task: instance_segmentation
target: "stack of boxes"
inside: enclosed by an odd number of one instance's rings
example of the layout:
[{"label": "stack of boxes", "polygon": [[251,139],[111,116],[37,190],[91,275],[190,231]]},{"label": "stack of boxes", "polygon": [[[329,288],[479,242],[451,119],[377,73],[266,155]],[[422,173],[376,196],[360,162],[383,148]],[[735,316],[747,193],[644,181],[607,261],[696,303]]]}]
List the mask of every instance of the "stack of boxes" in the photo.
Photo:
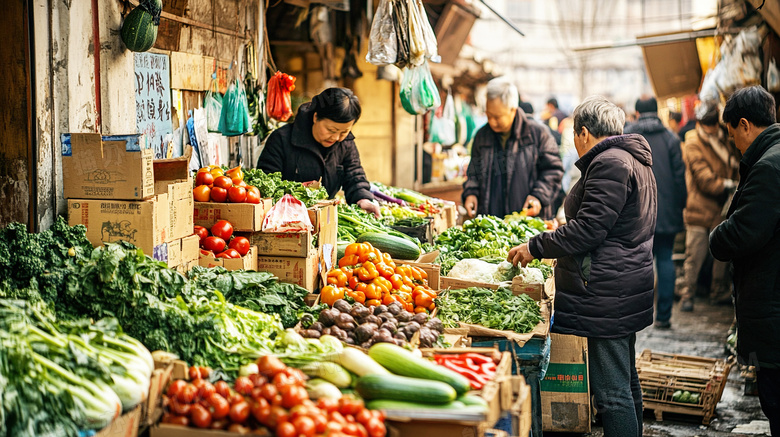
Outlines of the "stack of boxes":
[{"label": "stack of boxes", "polygon": [[68,201],[68,220],[70,225],[84,224],[87,228],[87,238],[97,247],[105,242],[126,241],[132,243],[157,260],[167,262],[169,267],[185,272],[198,263],[199,239],[193,232],[193,208],[192,183],[189,173],[190,148],[184,157],[153,161],[153,151],[146,143],[145,136],[141,134],[110,136],[74,133],[62,135],[62,156],[64,196]]}]

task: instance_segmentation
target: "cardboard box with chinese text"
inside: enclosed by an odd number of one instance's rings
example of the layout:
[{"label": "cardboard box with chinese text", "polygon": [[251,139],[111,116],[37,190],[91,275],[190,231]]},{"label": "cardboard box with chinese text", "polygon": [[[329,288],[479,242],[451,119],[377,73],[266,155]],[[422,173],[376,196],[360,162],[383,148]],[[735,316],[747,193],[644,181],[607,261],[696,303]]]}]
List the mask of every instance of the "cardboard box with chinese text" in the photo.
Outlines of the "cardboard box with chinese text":
[{"label": "cardboard box with chinese text", "polygon": [[257,259],[257,267],[258,271],[266,271],[271,273],[278,277],[280,281],[296,284],[312,292],[318,289],[320,284],[320,262],[317,250],[313,250],[305,257],[290,257],[268,256],[260,255]]},{"label": "cardboard box with chinese text", "polygon": [[587,338],[553,333],[551,337],[551,346],[550,361],[545,377],[541,382],[542,422],[543,431],[590,433],[590,397],[588,377],[588,355]]}]

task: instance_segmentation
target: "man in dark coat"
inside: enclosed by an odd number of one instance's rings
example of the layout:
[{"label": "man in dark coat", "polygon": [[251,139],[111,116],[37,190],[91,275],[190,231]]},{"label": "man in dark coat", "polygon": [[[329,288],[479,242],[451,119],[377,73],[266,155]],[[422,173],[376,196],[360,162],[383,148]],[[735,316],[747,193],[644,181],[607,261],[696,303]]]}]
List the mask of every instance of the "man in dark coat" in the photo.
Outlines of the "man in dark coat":
[{"label": "man in dark coat", "polygon": [[468,215],[487,214],[502,217],[516,211],[526,210],[528,215],[551,218],[554,213],[551,206],[559,189],[563,171],[558,146],[546,127],[534,121],[528,120],[522,110],[518,108],[518,92],[514,85],[503,78],[497,78],[488,82],[486,112],[489,123],[478,131],[473,141],[471,159],[467,172],[467,179],[464,183],[462,198]]},{"label": "man in dark coat", "polygon": [[363,209],[376,214],[379,210],[370,191],[370,186],[362,166],[351,128],[360,116],[360,105],[350,90],[343,88],[331,88],[320,93],[309,103],[300,106],[294,122],[277,129],[269,138],[258,161],[258,167],[267,173],[282,172],[282,179],[303,182],[320,180],[332,199],[342,188],[347,202],[357,204]]},{"label": "man in dark coat", "polygon": [[580,157],[576,164],[583,174],[564,201],[567,223],[554,231],[543,233],[510,251],[508,261],[524,265],[536,258],[557,258],[554,332],[587,337],[590,363],[590,386],[598,412],[603,418],[605,437],[633,437],[642,435],[642,394],[635,365],[635,333],[653,322],[653,262],[652,249],[657,207],[655,179],[652,170],[653,159],[650,146],[642,136],[634,134],[622,135],[626,114],[617,106],[600,96],[592,96],[574,110],[575,146]]},{"label": "man in dark coat", "polygon": [[659,199],[653,249],[657,273],[657,304],[655,318],[655,327],[662,329],[670,328],[670,320],[674,298],[675,271],[672,255],[675,235],[684,230],[683,211],[686,205],[685,165],[683,161],[679,138],[663,125],[657,114],[657,103],[654,97],[637,100],[635,108],[639,116],[638,120],[627,127],[624,133],[636,133],[642,135],[651,147],[653,159],[653,172],[657,186],[657,198]]},{"label": "man in dark coat", "polygon": [[710,249],[715,259],[732,262],[737,326],[737,350],[740,361],[745,364],[756,366],[759,397],[762,408],[769,420],[772,436],[780,436],[780,227],[780,138],[780,124],[776,123],[776,106],[772,95],[758,85],[737,90],[727,101],[722,117],[736,146],[743,154],[740,164],[740,181],[727,214],[727,219],[715,228],[710,235]]}]

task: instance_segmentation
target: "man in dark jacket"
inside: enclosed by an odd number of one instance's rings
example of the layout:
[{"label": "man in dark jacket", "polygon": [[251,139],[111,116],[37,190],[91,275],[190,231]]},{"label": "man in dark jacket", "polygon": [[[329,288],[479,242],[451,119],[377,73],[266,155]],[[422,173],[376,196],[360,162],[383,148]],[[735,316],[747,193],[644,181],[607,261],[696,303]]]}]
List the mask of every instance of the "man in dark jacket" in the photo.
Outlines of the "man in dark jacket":
[{"label": "man in dark jacket", "polygon": [[732,262],[737,326],[737,353],[742,363],[756,366],[759,397],[762,408],[769,420],[772,436],[780,436],[780,227],[780,188],[780,124],[776,123],[776,106],[772,95],[758,85],[737,90],[727,101],[722,117],[736,146],[743,154],[740,164],[740,182],[727,214],[727,219],[715,228],[710,235],[710,249],[715,259]]},{"label": "man in dark jacket", "polygon": [[582,171],[582,177],[571,190],[564,203],[567,222],[555,231],[543,233],[510,250],[508,260],[516,264],[526,264],[535,258],[558,258],[555,269],[556,289],[554,332],[587,337],[590,363],[590,386],[598,412],[603,418],[605,437],[633,437],[642,435],[642,395],[635,364],[635,333],[653,322],[653,236],[656,223],[656,184],[652,169],[653,160],[650,146],[642,136],[634,134],[622,135],[625,115],[622,110],[601,96],[592,96],[574,110],[575,146],[580,157],[576,165]]},{"label": "man in dark jacket", "polygon": [[488,82],[486,112],[489,124],[478,131],[473,141],[471,159],[467,172],[467,179],[464,183],[462,198],[468,215],[487,214],[501,217],[525,209],[528,215],[551,218],[554,213],[551,206],[560,186],[563,170],[557,144],[545,126],[527,119],[523,111],[518,108],[518,92],[515,86],[503,78],[497,78]]},{"label": "man in dark jacket", "polygon": [[650,97],[636,101],[636,111],[639,115],[638,120],[627,127],[624,133],[637,133],[645,137],[652,150],[653,164],[652,168],[657,186],[657,198],[661,200],[658,204],[657,219],[653,244],[653,250],[657,273],[657,304],[655,318],[655,327],[662,329],[670,328],[670,320],[674,298],[675,271],[672,255],[675,235],[684,230],[683,211],[686,205],[685,165],[683,161],[679,138],[663,126],[657,115],[657,103],[655,98]]}]

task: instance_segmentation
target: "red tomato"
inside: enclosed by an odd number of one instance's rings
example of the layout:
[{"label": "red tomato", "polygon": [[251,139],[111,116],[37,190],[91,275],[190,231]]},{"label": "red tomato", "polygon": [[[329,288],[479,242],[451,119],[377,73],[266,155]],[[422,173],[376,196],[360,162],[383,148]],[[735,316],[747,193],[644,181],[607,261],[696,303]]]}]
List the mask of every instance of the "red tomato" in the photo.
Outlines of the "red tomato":
[{"label": "red tomato", "polygon": [[288,422],[289,416],[286,410],[279,406],[272,406],[270,409],[270,413],[267,425],[272,428],[277,428],[278,425],[282,423]]},{"label": "red tomato", "polygon": [[225,419],[214,419],[211,424],[210,429],[216,430],[220,430],[225,429],[229,426],[229,421]]},{"label": "red tomato", "polygon": [[347,423],[343,428],[343,432],[348,435],[357,437],[360,436],[359,427],[358,429],[358,424],[354,423]]},{"label": "red tomato", "polygon": [[274,356],[266,355],[258,358],[257,362],[259,373],[267,378],[272,379],[279,373],[285,370],[286,366],[281,360]]},{"label": "red tomato", "polygon": [[202,249],[200,249],[200,253],[202,256],[206,256],[215,257],[215,253],[213,251]]},{"label": "red tomato", "polygon": [[234,177],[232,180],[233,186],[237,186],[245,188],[249,186],[242,180],[244,179]]},{"label": "red tomato", "polygon": [[[215,202],[226,202],[228,195],[228,190],[220,187],[214,186],[210,191],[210,199]],[[201,186],[207,188],[207,186]],[[196,190],[200,188],[199,186]]]},{"label": "red tomato", "polygon": [[234,185],[228,189],[228,197],[231,203],[242,203],[246,201],[247,195],[247,190],[243,187]]},{"label": "red tomato", "polygon": [[211,369],[207,367],[199,366],[198,369],[200,373],[201,377],[205,379],[209,377],[211,372]]},{"label": "red tomato", "polygon": [[211,425],[212,421],[212,416],[203,406],[196,404],[191,408],[190,413],[190,418],[195,426],[201,428],[207,428]]},{"label": "red tomato", "polygon": [[184,416],[169,415],[167,418],[164,418],[164,423],[181,426],[187,426],[189,425],[189,421],[188,417]]},{"label": "red tomato", "polygon": [[245,398],[240,394],[236,392],[233,392],[229,398],[227,398],[228,401],[231,406],[235,404],[240,402],[245,401]]},{"label": "red tomato", "polygon": [[292,423],[294,426],[296,431],[299,436],[312,437],[314,436],[316,427],[313,419],[309,417],[305,416],[301,416],[293,419]]},{"label": "red tomato", "polygon": [[214,385],[209,382],[204,380],[203,384],[200,386],[199,391],[199,395],[201,398],[208,399],[212,394],[216,393],[216,389]]},{"label": "red tomato", "polygon": [[236,423],[242,423],[247,420],[250,413],[250,408],[248,402],[242,401],[231,406],[229,414],[232,421]]},{"label": "red tomato", "polygon": [[225,240],[219,237],[215,236],[210,236],[205,239],[203,245],[205,250],[211,251],[215,253],[220,253],[225,250],[226,245]]},{"label": "red tomato", "polygon": [[174,398],[170,400],[169,409],[173,414],[181,416],[188,416],[191,408],[191,404],[188,404],[180,402]]},{"label": "red tomato", "polygon": [[266,424],[270,414],[270,405],[266,399],[262,398],[256,398],[250,405],[250,411],[252,415],[256,420],[262,424]]},{"label": "red tomato", "polygon": [[313,416],[312,417],[312,418],[315,424],[315,432],[318,433],[323,433],[326,431],[328,422],[325,416],[321,414],[317,414]]},{"label": "red tomato", "polygon": [[248,375],[248,377],[255,387],[255,388],[259,388],[261,387],[268,382],[266,378],[259,374],[256,373]]},{"label": "red tomato", "polygon": [[246,203],[255,204],[259,204],[261,199],[259,192],[251,191],[247,191],[247,196],[245,202]]},{"label": "red tomato", "polygon": [[298,369],[293,368],[289,367],[284,370],[284,374],[288,376],[291,383],[296,384],[303,386],[307,378],[303,372]]},{"label": "red tomato", "polygon": [[250,243],[248,239],[244,237],[236,237],[231,240],[229,244],[229,248],[234,249],[243,257],[249,252],[250,248]]},{"label": "red tomato", "polygon": [[308,398],[308,394],[303,387],[293,386],[283,394],[282,399],[282,406],[285,408],[291,408],[295,406],[300,404],[304,399]]},{"label": "red tomato", "polygon": [[217,258],[236,259],[241,258],[241,255],[234,249],[228,249],[216,255],[216,259]]},{"label": "red tomato", "polygon": [[367,423],[366,428],[370,437],[385,437],[386,433],[386,429],[385,425],[381,420],[377,418],[373,418]]},{"label": "red tomato", "polygon": [[261,394],[263,398],[270,402],[278,395],[278,391],[276,387],[272,384],[268,383],[270,384],[266,384],[261,387]]},{"label": "red tomato", "polygon": [[232,187],[233,183],[231,178],[226,176],[220,176],[216,178],[215,177],[213,184],[215,188],[217,187],[226,189],[226,190]]},{"label": "red tomato", "polygon": [[195,366],[193,366],[189,368],[189,378],[192,380],[197,380],[202,378],[199,368]]},{"label": "red tomato", "polygon": [[193,197],[195,201],[200,202],[208,202],[211,198],[211,188],[207,185],[201,185],[193,188]]},{"label": "red tomato", "polygon": [[168,388],[166,393],[168,397],[172,398],[176,397],[181,390],[187,385],[186,381],[182,380],[176,380],[170,384]]},{"label": "red tomato", "polygon": [[235,433],[241,435],[247,435],[251,433],[251,429],[247,427],[237,423],[234,423],[229,426],[227,430],[231,433]]},{"label": "red tomato", "polygon": [[275,435],[278,437],[297,437],[296,427],[292,424],[288,422],[284,422],[279,424],[275,431]]},{"label": "red tomato", "polygon": [[196,176],[195,183],[196,186],[205,185],[211,185],[214,183],[214,179],[213,175],[208,172],[198,172]]},{"label": "red tomato", "polygon": [[330,398],[320,398],[317,402],[317,407],[324,412],[329,413],[336,411],[338,408],[338,400]]},{"label": "red tomato", "polygon": [[194,234],[198,235],[200,242],[201,246],[202,244],[204,239],[209,236],[209,232],[208,229],[202,226],[195,225],[194,228]]},{"label": "red tomato", "polygon": [[357,415],[364,407],[363,401],[351,396],[343,396],[339,401],[339,412],[344,415]]},{"label": "red tomato", "polygon": [[220,380],[215,383],[215,388],[216,392],[225,398],[228,398],[230,395],[230,388],[228,383],[224,381]]},{"label": "red tomato", "polygon": [[374,417],[372,413],[367,409],[362,409],[355,417],[356,421],[361,424],[365,425]]},{"label": "red tomato", "polygon": [[236,379],[234,387],[237,392],[244,395],[251,395],[254,385],[249,377],[241,376]]},{"label": "red tomato", "polygon": [[187,384],[184,388],[182,388],[177,397],[179,402],[189,404],[193,402],[198,392],[198,388],[191,384]]},{"label": "red tomato", "polygon": [[231,237],[233,233],[233,227],[231,223],[226,220],[219,220],[210,228],[212,235],[223,239],[224,241],[228,241]]},{"label": "red tomato", "polygon": [[216,393],[215,393],[208,398],[209,404],[214,411],[210,414],[216,419],[224,419],[230,412],[230,405],[226,399]]}]

